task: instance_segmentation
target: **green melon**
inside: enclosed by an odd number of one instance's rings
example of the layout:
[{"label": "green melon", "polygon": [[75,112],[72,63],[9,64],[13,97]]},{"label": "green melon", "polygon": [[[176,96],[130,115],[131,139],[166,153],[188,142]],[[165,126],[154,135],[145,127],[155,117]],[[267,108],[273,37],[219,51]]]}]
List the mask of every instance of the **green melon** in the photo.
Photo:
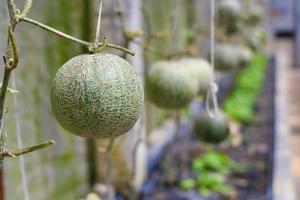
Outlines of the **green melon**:
[{"label": "green melon", "polygon": [[146,88],[147,97],[151,102],[160,107],[170,109],[178,109],[188,105],[197,94],[198,87],[195,79],[191,78],[190,74],[187,69],[182,66],[179,62],[171,61],[161,61],[154,64],[151,68],[148,74],[146,79],[147,83]]},{"label": "green melon", "polygon": [[213,77],[214,73],[212,68],[208,61],[204,59],[196,58],[185,58],[181,60],[180,61],[182,66],[187,67],[191,75],[191,77],[195,78],[198,83],[198,95],[200,95],[205,96],[212,80],[213,80]]},{"label": "green melon", "polygon": [[217,44],[215,47],[215,66],[216,70],[222,71],[226,71],[238,68],[239,66],[239,61],[240,63],[239,56],[240,56],[239,51],[237,47],[230,44]]},{"label": "green melon", "polygon": [[216,144],[221,142],[225,140],[229,135],[229,129],[226,122],[226,117],[221,113],[216,116],[212,118],[206,113],[201,113],[201,115],[196,118],[194,122],[194,133],[197,138],[205,142],[210,143]]},{"label": "green melon", "polygon": [[250,62],[253,56],[253,53],[250,48],[249,48],[245,46],[241,46],[240,48],[239,46],[239,63],[241,67],[243,67],[247,66]]},{"label": "green melon", "polygon": [[255,26],[261,24],[263,17],[263,11],[261,7],[252,5],[247,16],[246,15],[245,23],[250,26]]},{"label": "green melon", "polygon": [[244,34],[244,38],[246,45],[252,49],[252,50],[257,51],[263,48],[266,43],[268,35],[267,34],[266,30],[260,27],[255,27],[250,30],[245,30]]},{"label": "green melon", "polygon": [[224,27],[227,33],[234,33],[238,31],[238,22],[242,19],[243,13],[242,5],[239,0],[223,0],[219,3],[218,10],[218,16],[217,21],[219,26]]},{"label": "green melon", "polygon": [[101,138],[108,138],[118,136],[125,133],[132,128],[141,113],[143,105],[143,89],[137,75],[128,62],[118,56],[109,54],[98,54],[86,54],[77,56],[67,61],[58,71],[53,82],[51,92],[51,104],[56,118],[63,128],[75,135],[84,137]]}]

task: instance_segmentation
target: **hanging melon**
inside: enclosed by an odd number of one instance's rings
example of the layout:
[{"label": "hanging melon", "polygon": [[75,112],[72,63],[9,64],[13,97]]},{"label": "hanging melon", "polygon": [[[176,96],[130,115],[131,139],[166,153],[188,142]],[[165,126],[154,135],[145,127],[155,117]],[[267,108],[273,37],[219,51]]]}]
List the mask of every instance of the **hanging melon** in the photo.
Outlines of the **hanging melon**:
[{"label": "hanging melon", "polygon": [[240,48],[239,46],[239,64],[242,68],[243,67],[247,66],[250,62],[253,56],[253,52],[249,48],[245,46],[241,46]]},{"label": "hanging melon", "polygon": [[180,61],[182,66],[187,67],[191,75],[191,77],[195,78],[198,83],[198,95],[200,95],[205,96],[212,80],[213,80],[213,70],[211,66],[207,60],[198,58],[185,58],[181,60]]},{"label": "hanging melon", "polygon": [[218,16],[217,21],[218,19],[218,25],[225,28],[226,32],[230,34],[230,33],[234,33],[238,31],[238,22],[242,19],[243,13],[242,5],[240,1],[238,0],[223,0],[219,3],[218,10]]},{"label": "hanging melon", "polygon": [[249,30],[245,30],[244,34],[243,34],[246,45],[252,49],[252,50],[257,51],[262,49],[266,43],[268,35],[267,34],[266,30],[260,27],[254,27]]},{"label": "hanging melon", "polygon": [[198,90],[197,81],[191,77],[187,69],[183,67],[180,63],[173,61],[161,61],[154,64],[151,68],[148,74],[146,79],[147,83],[146,87],[147,97],[151,102],[158,106],[163,108],[174,109],[178,109],[188,105],[196,95]]},{"label": "hanging melon", "polygon": [[212,119],[207,113],[202,113],[197,117],[194,122],[194,133],[197,138],[205,142],[210,143],[216,144],[221,142],[225,140],[229,135],[229,129],[224,114],[220,113]]},{"label": "hanging melon", "polygon": [[215,47],[215,66],[216,70],[222,71],[226,71],[238,68],[240,60],[239,59],[239,55],[240,57],[239,51],[237,47],[230,44],[217,44]]},{"label": "hanging melon", "polygon": [[249,10],[248,14],[245,19],[245,21],[246,25],[253,26],[259,25],[262,22],[263,18],[263,11],[261,7],[252,5],[250,9]]},{"label": "hanging melon", "polygon": [[118,136],[125,133],[132,128],[141,113],[143,105],[143,90],[140,82],[136,74],[129,63],[123,59],[115,55],[109,54],[98,54],[86,54],[77,56],[67,61],[59,70],[56,75],[52,85],[51,96],[51,103],[54,114],[61,126],[73,134],[84,137],[103,138]]}]

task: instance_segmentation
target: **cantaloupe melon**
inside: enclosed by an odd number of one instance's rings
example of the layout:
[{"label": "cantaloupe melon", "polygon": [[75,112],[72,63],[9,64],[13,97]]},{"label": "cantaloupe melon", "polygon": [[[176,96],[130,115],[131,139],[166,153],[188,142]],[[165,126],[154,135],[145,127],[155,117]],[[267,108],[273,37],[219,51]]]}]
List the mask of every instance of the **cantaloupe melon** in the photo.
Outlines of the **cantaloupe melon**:
[{"label": "cantaloupe melon", "polygon": [[231,44],[226,44],[216,44],[215,49],[215,66],[216,70],[221,71],[226,71],[238,68],[240,60],[239,59],[240,54],[239,53],[239,49],[235,46]]},{"label": "cantaloupe melon", "polygon": [[180,60],[181,65],[188,69],[192,77],[195,78],[198,83],[198,95],[200,95],[205,96],[212,80],[213,80],[213,70],[210,64],[207,60],[199,58],[184,58]]},{"label": "cantaloupe melon", "polygon": [[197,82],[194,78],[192,78],[188,70],[177,61],[159,61],[152,66],[147,76],[146,81],[146,91],[147,97],[151,102],[160,107],[170,109],[178,109],[188,105],[197,94],[198,87]]},{"label": "cantaloupe melon", "polygon": [[251,49],[245,46],[240,46],[239,49],[239,64],[242,68],[243,67],[247,66],[250,62],[253,56],[253,53]]},{"label": "cantaloupe melon", "polygon": [[243,15],[243,11],[241,2],[238,0],[221,0],[218,6],[218,12],[217,21],[219,26],[225,28],[226,33],[230,34],[238,31],[238,25],[239,21],[241,21]]},{"label": "cantaloupe melon", "polygon": [[248,15],[247,15],[245,20],[246,24],[250,26],[254,26],[258,25],[262,22],[263,18],[263,11],[261,7],[252,5],[250,9],[249,10]]},{"label": "cantaloupe melon", "polygon": [[225,140],[229,135],[229,129],[224,114],[220,113],[212,119],[207,113],[202,113],[195,119],[194,124],[194,133],[197,138],[205,142],[210,143],[216,144],[221,142]]},{"label": "cantaloupe melon", "polygon": [[110,54],[86,54],[77,56],[69,60],[60,68],[55,77],[52,85],[51,94],[51,103],[54,114],[61,126],[71,133],[81,137],[104,138],[108,138],[118,136],[127,132],[136,122],[142,110],[143,104],[143,90],[137,75],[128,62],[118,56]]}]

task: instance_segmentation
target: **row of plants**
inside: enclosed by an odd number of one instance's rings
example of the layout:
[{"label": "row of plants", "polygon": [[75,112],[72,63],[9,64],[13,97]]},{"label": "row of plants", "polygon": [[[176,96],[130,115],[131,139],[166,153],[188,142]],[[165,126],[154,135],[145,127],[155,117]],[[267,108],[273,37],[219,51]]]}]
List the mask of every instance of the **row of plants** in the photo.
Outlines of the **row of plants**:
[{"label": "row of plants", "polygon": [[201,195],[208,196],[212,193],[216,192],[226,196],[234,195],[235,190],[230,184],[226,183],[226,179],[230,174],[235,173],[241,173],[245,172],[246,166],[240,164],[231,159],[229,156],[221,152],[217,152],[212,149],[209,149],[200,156],[196,157],[192,162],[192,170],[194,173],[194,177],[184,179],[180,183],[180,188],[185,191],[193,189],[198,191]]},{"label": "row of plants", "polygon": [[239,72],[235,80],[234,87],[230,94],[224,103],[224,111],[233,119],[240,122],[245,123],[251,123],[255,117],[254,105],[255,105],[257,97],[263,86],[263,82],[266,75],[267,59],[266,55],[262,53],[258,53],[254,55],[254,56],[250,64],[246,68]]}]

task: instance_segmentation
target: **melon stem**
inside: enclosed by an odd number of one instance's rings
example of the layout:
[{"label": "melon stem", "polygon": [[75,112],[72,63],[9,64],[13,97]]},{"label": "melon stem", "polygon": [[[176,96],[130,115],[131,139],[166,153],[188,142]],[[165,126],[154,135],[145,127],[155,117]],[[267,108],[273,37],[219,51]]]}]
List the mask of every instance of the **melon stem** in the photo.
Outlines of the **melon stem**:
[{"label": "melon stem", "polygon": [[[82,45],[87,47],[88,48],[92,46],[94,46],[94,43],[82,40],[75,37],[67,34],[63,32],[44,24],[38,21],[31,19],[32,18],[23,17],[19,15],[17,18],[19,22],[25,22],[34,25],[51,33],[53,33],[57,35],[59,37],[61,37],[71,41]],[[136,53],[131,50],[114,44],[108,43],[107,46],[108,47],[116,49],[127,53],[133,56],[136,55],[134,54]],[[95,45],[101,47],[104,45],[104,42],[100,42]]]}]

